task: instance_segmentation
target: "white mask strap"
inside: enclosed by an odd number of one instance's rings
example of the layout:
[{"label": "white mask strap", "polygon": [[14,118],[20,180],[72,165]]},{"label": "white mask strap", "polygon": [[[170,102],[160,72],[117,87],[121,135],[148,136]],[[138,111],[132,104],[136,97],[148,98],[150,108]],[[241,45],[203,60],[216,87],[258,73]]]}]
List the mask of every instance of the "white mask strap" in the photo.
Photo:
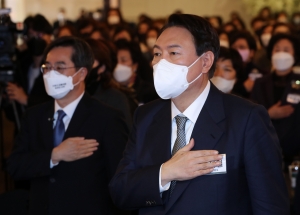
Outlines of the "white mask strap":
[{"label": "white mask strap", "polygon": [[203,73],[200,73],[200,75],[192,81],[191,82],[184,85],[185,86],[187,86],[191,84],[201,77]]},{"label": "white mask strap", "polygon": [[189,68],[193,66],[205,53],[204,53],[200,56],[189,66],[187,67]]},{"label": "white mask strap", "polygon": [[[191,84],[201,77],[202,73],[203,74],[202,71],[199,75],[199,76],[189,83],[185,84],[184,87],[185,87]],[[195,62],[191,64],[188,68],[192,67],[205,53],[203,53],[199,58],[195,60]]]},{"label": "white mask strap", "polygon": [[[73,80],[73,77],[77,75],[81,70],[81,67],[72,77]],[[75,86],[79,84],[81,82],[79,81],[75,84],[72,85]]]}]

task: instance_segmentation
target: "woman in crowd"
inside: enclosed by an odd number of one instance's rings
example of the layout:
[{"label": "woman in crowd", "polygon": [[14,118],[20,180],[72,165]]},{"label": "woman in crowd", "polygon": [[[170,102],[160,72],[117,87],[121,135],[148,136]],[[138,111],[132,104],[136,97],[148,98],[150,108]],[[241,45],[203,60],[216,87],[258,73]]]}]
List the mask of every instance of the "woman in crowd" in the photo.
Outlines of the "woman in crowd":
[{"label": "woman in crowd", "polygon": [[271,60],[273,69],[271,73],[262,78],[256,80],[251,96],[252,100],[264,106],[268,111],[270,117],[277,132],[277,134],[282,144],[287,135],[291,135],[290,133],[299,123],[298,114],[299,116],[299,102],[298,98],[300,97],[299,86],[296,80],[299,80],[299,74],[293,73],[293,67],[296,63],[299,55],[297,47],[298,47],[298,39],[291,35],[285,34],[277,34],[271,38],[268,48],[268,55]]},{"label": "woman in crowd", "polygon": [[115,42],[117,49],[117,54],[118,64],[114,71],[114,78],[123,86],[127,88],[135,90],[139,104],[143,104],[158,98],[154,88],[153,80],[152,69],[146,59],[144,58],[139,46],[139,44],[133,41],[130,42],[126,40],[119,40]]},{"label": "woman in crowd", "polygon": [[261,72],[255,64],[254,66],[253,59],[254,55],[257,49],[256,42],[254,38],[249,32],[245,31],[239,31],[230,36],[230,40],[231,48],[233,48],[237,50],[241,56],[244,63],[244,72],[242,78],[238,80],[235,86],[235,90],[243,97],[245,98],[249,98],[251,92],[254,84],[255,79],[262,76]]},{"label": "woman in crowd", "polygon": [[237,94],[239,93],[233,91],[235,83],[240,79],[243,73],[243,62],[241,57],[239,53],[234,49],[230,48],[220,47],[220,51],[218,60],[217,61],[214,76],[211,80],[214,85],[220,90],[225,93],[230,93],[239,95]]},{"label": "woman in crowd", "polygon": [[92,49],[95,59],[94,65],[92,70],[86,80],[86,89],[88,93],[94,97],[102,102],[115,108],[121,111],[125,118],[127,124],[130,129],[132,122],[132,116],[130,112],[129,102],[124,94],[120,91],[120,87],[118,83],[116,83],[112,77],[112,72],[116,64],[116,59],[115,54],[109,45],[104,41],[100,40],[86,39],[87,43],[89,44]]},{"label": "woman in crowd", "polygon": [[78,36],[78,34],[77,29],[73,26],[69,25],[65,25],[60,27],[56,30],[56,38],[62,37],[65,36]]}]

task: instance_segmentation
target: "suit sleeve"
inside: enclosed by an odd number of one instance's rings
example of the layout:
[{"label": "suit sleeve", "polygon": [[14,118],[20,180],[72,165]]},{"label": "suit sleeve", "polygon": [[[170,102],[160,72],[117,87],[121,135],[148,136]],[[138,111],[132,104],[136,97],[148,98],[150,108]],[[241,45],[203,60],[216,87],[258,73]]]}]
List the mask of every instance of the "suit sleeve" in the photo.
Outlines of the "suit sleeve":
[{"label": "suit sleeve", "polygon": [[106,163],[107,174],[109,178],[110,181],[111,179],[115,173],[118,165],[122,157],[122,154],[124,151],[128,137],[128,129],[123,117],[122,116],[121,112],[117,111],[116,111],[114,115],[108,120],[107,119],[106,129],[104,133],[102,143],[99,144],[103,144],[104,154],[105,159]]},{"label": "suit sleeve", "polygon": [[160,196],[159,187],[159,173],[160,165],[146,166],[141,167],[137,166],[136,161],[136,151],[138,147],[137,138],[137,129],[139,129],[137,123],[138,109],[135,114],[133,127],[131,132],[130,137],[123,155],[123,157],[118,167],[117,171],[115,175],[111,181],[109,186],[111,195],[114,202],[117,206],[123,209],[131,210],[143,207],[156,206],[162,204],[162,200]]},{"label": "suit sleeve", "polygon": [[37,141],[37,139],[33,138],[34,134],[39,131],[38,126],[32,114],[27,113],[23,119],[21,125],[21,129],[15,140],[14,146],[11,154],[8,160],[8,171],[12,177],[16,180],[24,180],[31,179],[37,177],[47,176],[50,175],[50,161],[51,157],[52,149],[48,149],[41,147]]},{"label": "suit sleeve", "polygon": [[287,188],[284,179],[281,166],[282,166],[282,159],[280,145],[275,130],[265,109],[261,106],[255,106],[249,116],[245,134],[244,161],[247,180],[251,197],[251,202],[253,210],[253,214],[258,215],[278,215],[289,214],[289,204]]}]

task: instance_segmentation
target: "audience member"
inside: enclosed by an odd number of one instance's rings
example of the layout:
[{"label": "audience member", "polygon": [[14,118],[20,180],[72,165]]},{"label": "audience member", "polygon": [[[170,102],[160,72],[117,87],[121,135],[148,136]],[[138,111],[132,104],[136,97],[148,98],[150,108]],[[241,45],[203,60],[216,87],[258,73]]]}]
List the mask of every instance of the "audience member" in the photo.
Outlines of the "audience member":
[{"label": "audience member", "polygon": [[219,57],[216,63],[216,68],[214,74],[214,75],[211,79],[212,83],[220,90],[225,93],[230,93],[239,95],[237,94],[239,93],[234,92],[234,86],[237,81],[238,80],[242,78],[243,74],[243,63],[242,59],[240,55],[236,50],[231,48],[229,49],[224,47],[220,47],[220,50]]},{"label": "audience member", "polygon": [[132,122],[132,116],[130,110],[129,102],[124,94],[119,90],[120,88],[119,84],[113,79],[112,74],[117,62],[116,55],[116,51],[112,49],[106,42],[102,40],[97,40],[89,39],[85,41],[90,45],[93,52],[95,58],[92,70],[86,80],[86,88],[87,92],[95,98],[108,105],[117,109],[121,111],[125,117],[128,128],[131,128]]},{"label": "audience member", "polygon": [[122,212],[116,213],[117,209],[112,204],[108,191],[108,182],[115,172],[127,140],[127,129],[120,112],[113,109],[88,96],[85,92],[85,79],[92,67],[94,60],[92,51],[84,41],[73,37],[62,37],[51,43],[45,51],[42,69],[47,94],[55,99],[28,110],[22,122],[21,130],[16,139],[13,151],[8,161],[8,170],[14,179],[27,179],[31,180],[30,201],[30,214],[54,214],[58,215],[67,214],[96,214],[122,214]]}]

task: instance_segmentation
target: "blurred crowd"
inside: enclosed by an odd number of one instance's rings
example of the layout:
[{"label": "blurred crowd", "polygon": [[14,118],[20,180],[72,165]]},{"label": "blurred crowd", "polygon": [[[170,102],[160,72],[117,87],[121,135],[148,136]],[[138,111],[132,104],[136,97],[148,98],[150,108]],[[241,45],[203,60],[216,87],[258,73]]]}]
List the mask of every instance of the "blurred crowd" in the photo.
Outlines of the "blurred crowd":
[{"label": "blurred crowd", "polygon": [[[58,19],[52,24],[42,15],[38,14],[34,16],[27,17],[24,22],[27,30],[17,45],[17,67],[14,82],[8,83],[6,90],[8,99],[16,102],[19,115],[27,108],[51,99],[44,89],[43,78],[40,68],[43,61],[43,51],[52,40],[64,36],[75,36],[83,38],[92,48],[95,58],[93,67],[86,81],[86,88],[89,94],[103,102],[123,112],[129,128],[131,126],[133,113],[138,106],[159,98],[154,89],[151,61],[153,57],[152,48],[166,19],[154,19],[144,14],[139,16],[137,24],[124,21],[120,9],[109,9],[104,17],[98,12],[88,14],[84,13],[75,21],[68,20],[65,14],[65,10],[61,9],[58,15]],[[221,46],[215,73],[211,80],[223,93],[231,93],[260,104],[266,108],[277,132],[283,151],[284,171],[288,172],[288,166],[295,160],[299,160],[300,146],[299,140],[300,130],[300,114],[299,110],[300,94],[300,48],[299,44],[300,34],[300,11],[291,15],[284,12],[273,13],[269,7],[264,7],[251,21],[249,29],[236,11],[231,14],[230,21],[224,23],[220,16],[213,16],[205,17],[218,32]],[[14,116],[10,107],[10,102],[7,102],[5,110],[8,118],[14,121]]]}]

